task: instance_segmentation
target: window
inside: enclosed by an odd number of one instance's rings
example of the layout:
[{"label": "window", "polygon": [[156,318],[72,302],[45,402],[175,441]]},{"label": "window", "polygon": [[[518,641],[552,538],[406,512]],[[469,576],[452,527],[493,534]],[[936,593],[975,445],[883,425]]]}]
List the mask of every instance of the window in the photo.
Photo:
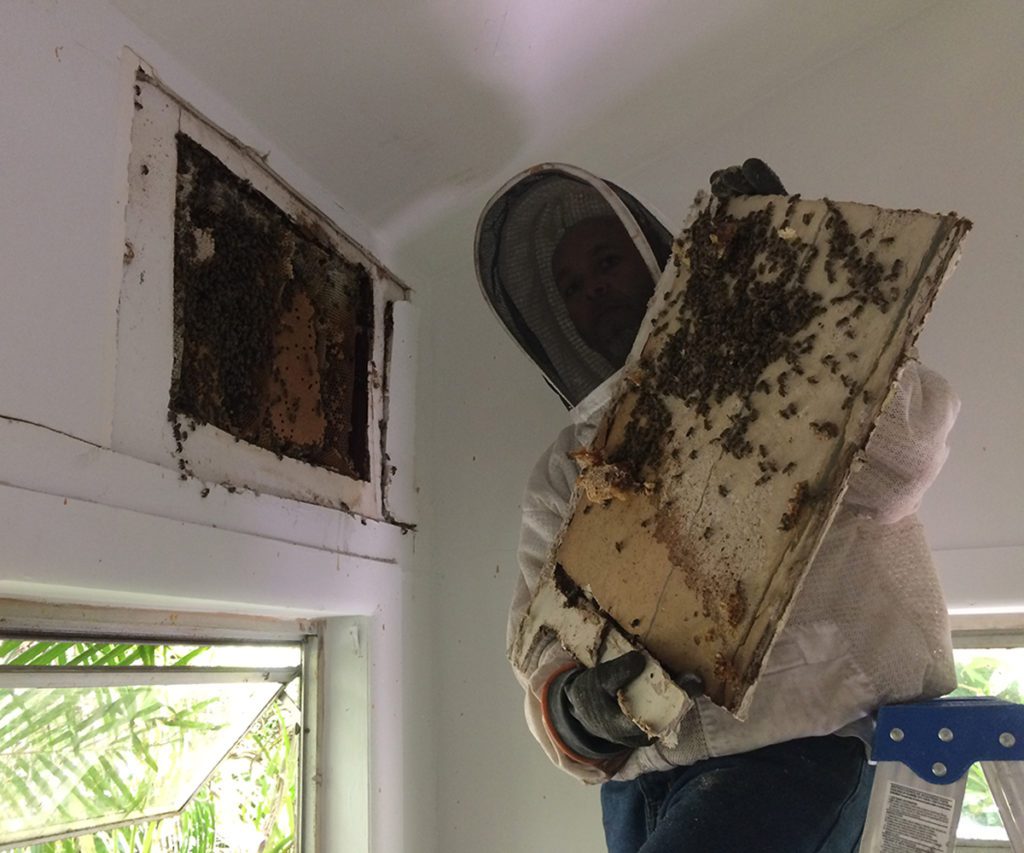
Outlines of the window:
[{"label": "window", "polygon": [[[994,696],[1017,703],[1024,703],[1024,631],[996,632],[963,631],[954,633],[955,656],[958,686],[952,696]],[[979,764],[970,767],[957,834],[959,850],[992,849],[1009,849],[1008,838]]]},{"label": "window", "polygon": [[312,827],[309,804],[302,802],[303,781],[312,779],[315,732],[314,695],[318,637],[296,633],[288,642],[226,642],[223,636],[206,642],[69,635],[31,636],[12,631],[0,637],[0,848],[44,853],[83,851],[151,852],[264,850],[278,852],[299,850],[304,827]]}]

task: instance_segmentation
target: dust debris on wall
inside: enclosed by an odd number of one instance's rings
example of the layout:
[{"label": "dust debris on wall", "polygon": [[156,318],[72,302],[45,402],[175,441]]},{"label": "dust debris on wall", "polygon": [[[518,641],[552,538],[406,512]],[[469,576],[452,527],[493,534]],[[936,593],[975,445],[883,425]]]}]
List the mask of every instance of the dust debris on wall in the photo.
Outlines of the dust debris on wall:
[{"label": "dust debris on wall", "polygon": [[178,132],[174,228],[174,362],[169,404],[182,479],[190,472],[182,443],[197,424],[210,424],[239,440],[361,481],[371,478],[368,432],[373,305],[372,279],[367,268],[340,255],[315,221],[293,219],[189,136]]}]

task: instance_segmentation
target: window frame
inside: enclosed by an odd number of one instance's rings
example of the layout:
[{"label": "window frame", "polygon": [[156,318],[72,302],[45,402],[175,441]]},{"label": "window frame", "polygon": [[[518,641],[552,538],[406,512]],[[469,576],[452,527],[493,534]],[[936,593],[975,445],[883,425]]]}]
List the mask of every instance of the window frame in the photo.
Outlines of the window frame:
[{"label": "window frame", "polygon": [[[324,620],[290,619],[232,614],[130,609],[42,603],[0,598],[0,633],[28,638],[49,639],[71,638],[90,641],[262,645],[297,643],[301,644],[300,676],[303,722],[300,734],[298,791],[299,813],[296,817],[296,850],[300,853],[312,853],[322,848],[321,815],[331,814],[321,808],[325,706],[323,690],[326,663],[323,651]],[[346,670],[338,681],[352,683],[365,702],[346,709],[354,721],[357,734],[368,731],[369,703],[365,686],[368,682],[368,660],[361,640],[363,617],[339,617],[328,620],[353,639],[352,659],[343,661]],[[365,738],[355,743],[350,736],[345,745],[355,751],[354,774],[341,771],[350,786],[367,788],[369,744]],[[366,834],[368,821],[356,820],[351,832]]]},{"label": "window frame", "polygon": [[[1008,612],[1006,613],[954,613],[950,615],[950,624],[953,649],[988,648],[1005,648],[1024,647],[1024,612]],[[1007,851],[1012,849],[1008,841],[986,840],[962,840],[958,838],[955,843],[956,853],[989,853],[993,851]]]}]

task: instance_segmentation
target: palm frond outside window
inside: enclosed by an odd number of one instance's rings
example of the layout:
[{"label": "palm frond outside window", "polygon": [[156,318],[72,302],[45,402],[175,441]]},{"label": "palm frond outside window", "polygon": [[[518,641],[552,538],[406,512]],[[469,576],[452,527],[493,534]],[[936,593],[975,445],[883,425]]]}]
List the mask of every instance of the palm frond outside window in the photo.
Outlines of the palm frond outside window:
[{"label": "palm frond outside window", "polygon": [[[32,845],[32,851],[106,850],[131,853],[167,850],[294,849],[298,740],[301,717],[296,703],[301,647],[212,647],[8,638],[0,643],[0,850]],[[220,791],[202,790],[214,772],[227,777]],[[90,832],[90,839],[66,840]],[[234,824],[233,838],[225,830]]]}]

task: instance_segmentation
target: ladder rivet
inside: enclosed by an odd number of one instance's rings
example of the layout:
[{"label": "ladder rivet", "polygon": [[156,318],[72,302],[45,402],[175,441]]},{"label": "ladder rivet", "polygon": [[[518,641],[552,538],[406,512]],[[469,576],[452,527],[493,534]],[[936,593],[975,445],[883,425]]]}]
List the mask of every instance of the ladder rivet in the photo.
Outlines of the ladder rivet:
[{"label": "ladder rivet", "polygon": [[954,736],[952,731],[948,728],[944,727],[938,731],[938,738],[943,742],[947,743],[953,740]]},{"label": "ladder rivet", "polygon": [[937,762],[932,765],[932,771],[935,776],[940,777],[945,776],[947,772],[947,768],[942,762]]},{"label": "ladder rivet", "polygon": [[898,728],[893,728],[890,732],[890,739],[895,742],[901,742],[904,738],[904,733],[902,729]]},{"label": "ladder rivet", "polygon": [[1015,736],[1009,732],[1002,732],[999,737],[999,742],[1003,747],[1008,748],[1015,746],[1016,742]]}]

